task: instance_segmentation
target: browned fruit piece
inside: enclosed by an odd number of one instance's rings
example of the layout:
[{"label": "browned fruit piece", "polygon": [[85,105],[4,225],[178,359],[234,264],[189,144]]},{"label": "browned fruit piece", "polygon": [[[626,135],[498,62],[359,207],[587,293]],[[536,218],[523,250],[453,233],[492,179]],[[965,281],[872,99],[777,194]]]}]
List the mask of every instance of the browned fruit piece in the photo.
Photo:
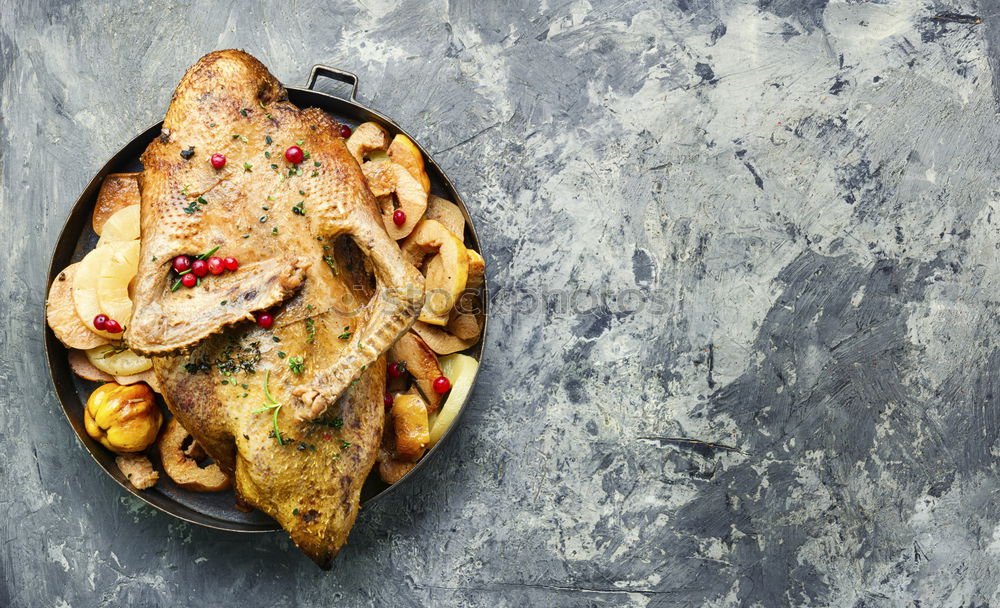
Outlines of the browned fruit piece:
[{"label": "browned fruit piece", "polygon": [[350,137],[345,142],[348,150],[352,156],[356,159],[359,164],[363,162],[366,155],[375,150],[385,150],[389,146],[390,140],[389,134],[382,126],[372,122],[366,122],[357,126]]},{"label": "browned fruit piece", "polygon": [[395,438],[395,454],[398,459],[415,462],[425,453],[426,447],[430,440],[427,403],[417,394],[396,394],[390,414]]},{"label": "browned fruit piece", "polygon": [[[423,217],[427,206],[427,194],[416,180],[400,165],[391,160],[366,162],[361,166],[369,187],[379,202],[384,227],[391,238],[398,240],[407,237]],[[397,227],[392,217],[397,207],[405,213],[405,222]]]},{"label": "browned fruit piece", "polygon": [[459,207],[450,201],[434,195],[429,195],[425,217],[439,222],[443,225],[458,238],[464,239],[464,230],[465,222],[464,217]]},{"label": "browned fruit piece", "polygon": [[430,193],[430,181],[425,169],[424,160],[419,148],[406,135],[398,134],[393,139],[387,150],[387,154],[392,160],[405,168],[413,178],[419,182],[425,193]]},{"label": "browned fruit piece", "polygon": [[147,489],[154,486],[160,477],[153,467],[151,462],[148,457],[140,453],[118,454],[115,460],[117,465],[121,471],[135,488],[141,490]]},{"label": "browned fruit piece", "polygon": [[405,361],[406,370],[411,374],[420,390],[426,398],[428,413],[432,414],[437,411],[444,397],[433,390],[433,381],[442,375],[440,366],[434,352],[419,335],[409,332],[401,337],[394,345],[390,351],[390,359],[395,362]]},{"label": "browned fruit piece", "polygon": [[72,292],[72,288],[78,264],[72,264],[56,276],[51,286],[46,303],[46,320],[58,339],[69,348],[84,350],[107,344],[109,340],[92,332],[77,314]]},{"label": "browned fruit piece", "polygon": [[158,442],[158,446],[164,471],[178,485],[186,489],[197,492],[212,492],[228,489],[231,485],[230,478],[223,473],[216,463],[203,468],[199,467],[197,461],[187,456],[184,451],[183,445],[189,434],[175,419],[171,419],[167,424]]},{"label": "browned fruit piece", "polygon": [[416,463],[393,458],[379,461],[378,466],[379,476],[385,483],[394,484],[411,470],[415,467]]},{"label": "browned fruit piece", "polygon": [[159,383],[154,372],[151,369],[146,371],[129,375],[114,375],[114,381],[122,385],[129,385],[141,382],[145,383],[155,392],[160,393]]},{"label": "browned fruit piece", "polygon": [[102,184],[92,216],[92,225],[95,233],[101,235],[102,229],[105,222],[118,211],[127,206],[140,204],[140,193],[138,185],[138,179],[139,173],[114,173],[107,176]]},{"label": "browned fruit piece", "polygon": [[460,339],[443,328],[418,321],[413,325],[412,330],[420,336],[433,351],[439,355],[443,355],[455,353],[471,347],[477,342],[478,338],[468,339]]}]

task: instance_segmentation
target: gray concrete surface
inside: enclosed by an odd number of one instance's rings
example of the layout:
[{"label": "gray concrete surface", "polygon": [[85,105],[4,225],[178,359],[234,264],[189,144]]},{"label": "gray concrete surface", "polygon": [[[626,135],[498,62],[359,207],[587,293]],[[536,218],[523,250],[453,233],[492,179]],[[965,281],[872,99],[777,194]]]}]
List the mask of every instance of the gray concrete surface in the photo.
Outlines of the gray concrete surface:
[{"label": "gray concrete surface", "polygon": [[[1000,415],[1000,278],[1000,184],[997,179],[1000,14],[993,3],[914,1],[604,2],[580,0],[506,3],[289,0],[196,5],[181,1],[4,2],[0,6],[0,150],[3,259],[0,408],[0,606],[985,606],[1000,603]],[[319,572],[282,534],[242,536],[187,525],[146,507],[122,491],[91,461],[64,420],[44,371],[40,323],[46,263],[64,217],[91,175],[133,134],[161,118],[178,78],[202,53],[229,46],[258,55],[286,83],[301,84],[313,62],[332,63],[360,74],[361,101],[392,116],[428,146],[465,195],[479,225],[497,298],[485,370],[465,422],[430,469],[391,499],[364,511],[332,573]],[[939,18],[949,12],[982,18]]]}]

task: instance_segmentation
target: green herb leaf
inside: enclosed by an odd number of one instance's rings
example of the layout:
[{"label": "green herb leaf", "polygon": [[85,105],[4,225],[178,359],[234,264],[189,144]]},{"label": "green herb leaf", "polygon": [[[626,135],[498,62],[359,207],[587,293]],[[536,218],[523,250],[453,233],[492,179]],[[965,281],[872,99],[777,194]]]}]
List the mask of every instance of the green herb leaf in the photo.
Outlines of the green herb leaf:
[{"label": "green herb leaf", "polygon": [[298,375],[303,373],[305,368],[304,359],[303,357],[290,357],[288,361],[289,368],[293,373]]}]

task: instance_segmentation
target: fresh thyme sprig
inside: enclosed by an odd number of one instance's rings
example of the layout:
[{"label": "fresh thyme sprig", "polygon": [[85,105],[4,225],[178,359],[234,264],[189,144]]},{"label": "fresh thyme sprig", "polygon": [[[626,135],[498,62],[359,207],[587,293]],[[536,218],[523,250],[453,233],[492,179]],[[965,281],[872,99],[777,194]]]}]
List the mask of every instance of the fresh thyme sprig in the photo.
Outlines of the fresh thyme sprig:
[{"label": "fresh thyme sprig", "polygon": [[268,403],[257,409],[252,411],[252,413],[259,413],[273,409],[273,419],[274,433],[279,445],[284,445],[278,424],[278,414],[283,404],[276,402],[270,394],[268,385],[269,377],[269,369],[265,371],[264,388],[264,393]]}]

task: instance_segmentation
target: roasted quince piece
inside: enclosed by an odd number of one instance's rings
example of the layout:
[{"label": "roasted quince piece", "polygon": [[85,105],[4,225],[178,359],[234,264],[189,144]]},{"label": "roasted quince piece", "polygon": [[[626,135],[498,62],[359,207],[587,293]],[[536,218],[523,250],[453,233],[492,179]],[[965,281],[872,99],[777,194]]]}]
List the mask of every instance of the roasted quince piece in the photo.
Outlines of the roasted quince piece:
[{"label": "roasted quince piece", "polygon": [[[437,221],[425,219],[420,222],[400,246],[405,259],[422,270],[425,277],[425,302],[418,320],[433,325],[443,326],[447,323],[450,310],[466,287],[469,269],[469,256],[463,242]],[[424,259],[433,254],[433,258],[425,264]]]},{"label": "roasted quince piece", "polygon": [[365,157],[373,151],[379,150],[383,151],[386,150],[390,143],[389,133],[382,126],[372,122],[366,122],[357,126],[353,133],[345,142],[347,148],[351,155],[356,159],[359,164],[363,162]]},{"label": "roasted quince piece", "polygon": [[438,410],[443,400],[443,395],[433,390],[433,382],[443,374],[435,353],[420,336],[411,331],[406,333],[395,343],[390,351],[391,360],[404,367],[412,376],[421,393],[426,397],[426,410],[432,414]]},{"label": "roasted quince piece", "polygon": [[428,409],[426,404],[419,394],[412,392],[395,395],[390,413],[395,439],[395,454],[398,459],[415,463],[425,452],[430,439],[430,432],[428,418]]},{"label": "roasted quince piece", "polygon": [[88,399],[84,414],[85,427],[89,435],[110,450],[119,453],[128,453],[139,452],[147,448],[155,440],[162,421],[162,414],[154,399],[153,391],[146,385],[141,383],[125,386],[109,381],[95,390]]},{"label": "roasted quince piece", "polygon": [[405,168],[421,185],[425,193],[430,193],[430,181],[425,169],[423,157],[419,149],[413,141],[405,135],[399,133],[393,139],[387,150],[387,154],[392,160]]},{"label": "roasted quince piece", "polygon": [[[398,240],[408,236],[423,217],[427,206],[428,197],[420,183],[402,166],[391,160],[368,161],[361,166],[366,180],[373,195],[377,197],[382,215],[384,227],[391,238]],[[402,223],[396,224],[396,210],[402,211]]]},{"label": "roasted quince piece", "polygon": [[214,463],[204,468],[200,467],[198,462],[184,450],[184,443],[191,434],[175,419],[171,419],[167,424],[158,442],[162,465],[165,472],[177,485],[189,490],[199,492],[212,492],[228,489],[231,485],[231,479]]}]

